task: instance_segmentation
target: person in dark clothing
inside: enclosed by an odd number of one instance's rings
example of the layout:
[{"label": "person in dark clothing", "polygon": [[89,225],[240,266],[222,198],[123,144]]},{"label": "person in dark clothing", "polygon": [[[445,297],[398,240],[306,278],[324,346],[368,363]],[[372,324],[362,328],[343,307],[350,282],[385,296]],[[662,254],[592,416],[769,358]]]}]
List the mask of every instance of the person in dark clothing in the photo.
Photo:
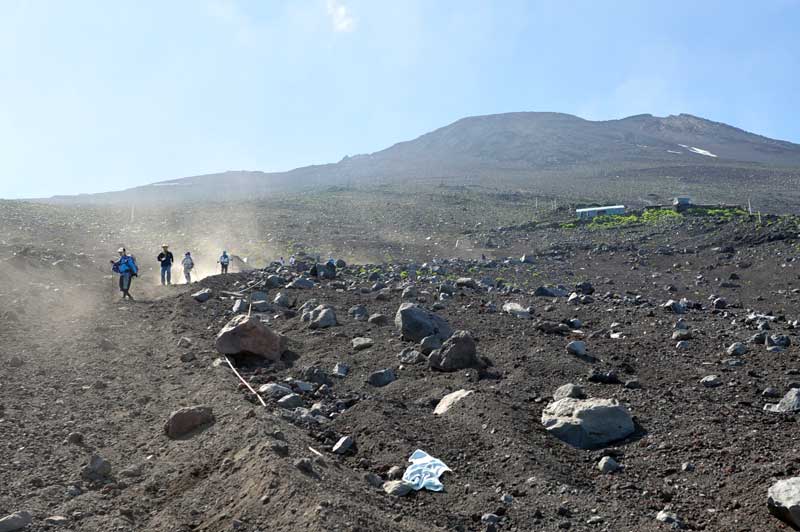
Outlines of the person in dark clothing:
[{"label": "person in dark clothing", "polygon": [[228,267],[230,262],[230,257],[225,250],[224,252],[223,250],[222,254],[217,262],[221,265],[221,273],[225,275],[228,271]]},{"label": "person in dark clothing", "polygon": [[111,260],[112,267],[112,271],[119,274],[119,288],[122,293],[122,298],[128,298],[134,300],[133,296],[129,292],[131,286],[132,278],[138,276],[138,267],[133,257],[127,254],[125,248],[118,249],[119,257],[117,261]]},{"label": "person in dark clothing", "polygon": [[162,244],[162,252],[157,257],[158,262],[161,264],[161,285],[171,285],[171,269],[174,259],[172,252],[168,251],[168,244]]}]

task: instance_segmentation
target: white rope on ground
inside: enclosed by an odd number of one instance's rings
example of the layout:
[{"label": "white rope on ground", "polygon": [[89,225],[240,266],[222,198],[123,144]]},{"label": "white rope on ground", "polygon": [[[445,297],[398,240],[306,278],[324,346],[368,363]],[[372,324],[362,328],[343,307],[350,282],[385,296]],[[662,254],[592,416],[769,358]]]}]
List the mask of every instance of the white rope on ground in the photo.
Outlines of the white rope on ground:
[{"label": "white rope on ground", "polygon": [[263,406],[267,406],[265,402],[259,394],[251,387],[249,383],[245,381],[235,368],[227,356],[224,356],[225,360],[231,369],[234,373],[239,379],[258,399]]}]

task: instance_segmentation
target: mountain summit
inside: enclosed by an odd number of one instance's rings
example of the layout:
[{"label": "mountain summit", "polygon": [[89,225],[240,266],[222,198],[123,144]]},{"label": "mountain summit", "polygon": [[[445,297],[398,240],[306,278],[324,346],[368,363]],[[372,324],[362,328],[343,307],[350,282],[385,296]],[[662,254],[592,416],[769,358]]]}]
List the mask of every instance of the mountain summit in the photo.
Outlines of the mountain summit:
[{"label": "mountain summit", "polygon": [[[120,192],[79,196],[79,201],[138,201],[224,199],[251,198],[304,187],[330,186],[354,183],[380,183],[453,178],[479,181],[490,177],[493,183],[510,182],[521,184],[533,179],[542,182],[614,175],[635,175],[652,179],[662,176],[692,179],[710,177],[716,181],[727,177],[741,179],[782,169],[800,169],[800,145],[761,136],[728,125],[687,114],[658,117],[646,114],[608,121],[592,121],[568,114],[545,112],[517,112],[465,118],[409,141],[401,142],[381,151],[344,158],[337,163],[299,168],[288,172],[272,173],[237,171],[171,180]],[[75,201],[73,197],[54,200]]]}]

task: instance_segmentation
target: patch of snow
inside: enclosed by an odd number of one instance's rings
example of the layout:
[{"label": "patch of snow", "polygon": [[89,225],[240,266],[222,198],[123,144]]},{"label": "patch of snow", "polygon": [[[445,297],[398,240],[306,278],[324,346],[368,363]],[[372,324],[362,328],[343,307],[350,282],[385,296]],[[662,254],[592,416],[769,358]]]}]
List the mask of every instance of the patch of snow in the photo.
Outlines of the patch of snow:
[{"label": "patch of snow", "polygon": [[698,154],[715,158],[718,156],[706,150],[701,149],[696,147],[690,147],[689,150],[693,152]]},{"label": "patch of snow", "polygon": [[678,154],[682,154],[683,152],[672,150],[665,150],[669,153]]}]

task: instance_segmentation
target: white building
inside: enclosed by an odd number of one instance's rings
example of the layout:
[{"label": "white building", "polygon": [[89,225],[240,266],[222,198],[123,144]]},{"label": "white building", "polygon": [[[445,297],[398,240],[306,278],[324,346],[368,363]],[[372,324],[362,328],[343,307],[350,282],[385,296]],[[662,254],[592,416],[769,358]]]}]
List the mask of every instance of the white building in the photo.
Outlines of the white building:
[{"label": "white building", "polygon": [[590,219],[597,216],[610,215],[621,215],[625,213],[625,205],[615,205],[613,206],[593,207],[576,209],[576,214],[579,219]]}]

